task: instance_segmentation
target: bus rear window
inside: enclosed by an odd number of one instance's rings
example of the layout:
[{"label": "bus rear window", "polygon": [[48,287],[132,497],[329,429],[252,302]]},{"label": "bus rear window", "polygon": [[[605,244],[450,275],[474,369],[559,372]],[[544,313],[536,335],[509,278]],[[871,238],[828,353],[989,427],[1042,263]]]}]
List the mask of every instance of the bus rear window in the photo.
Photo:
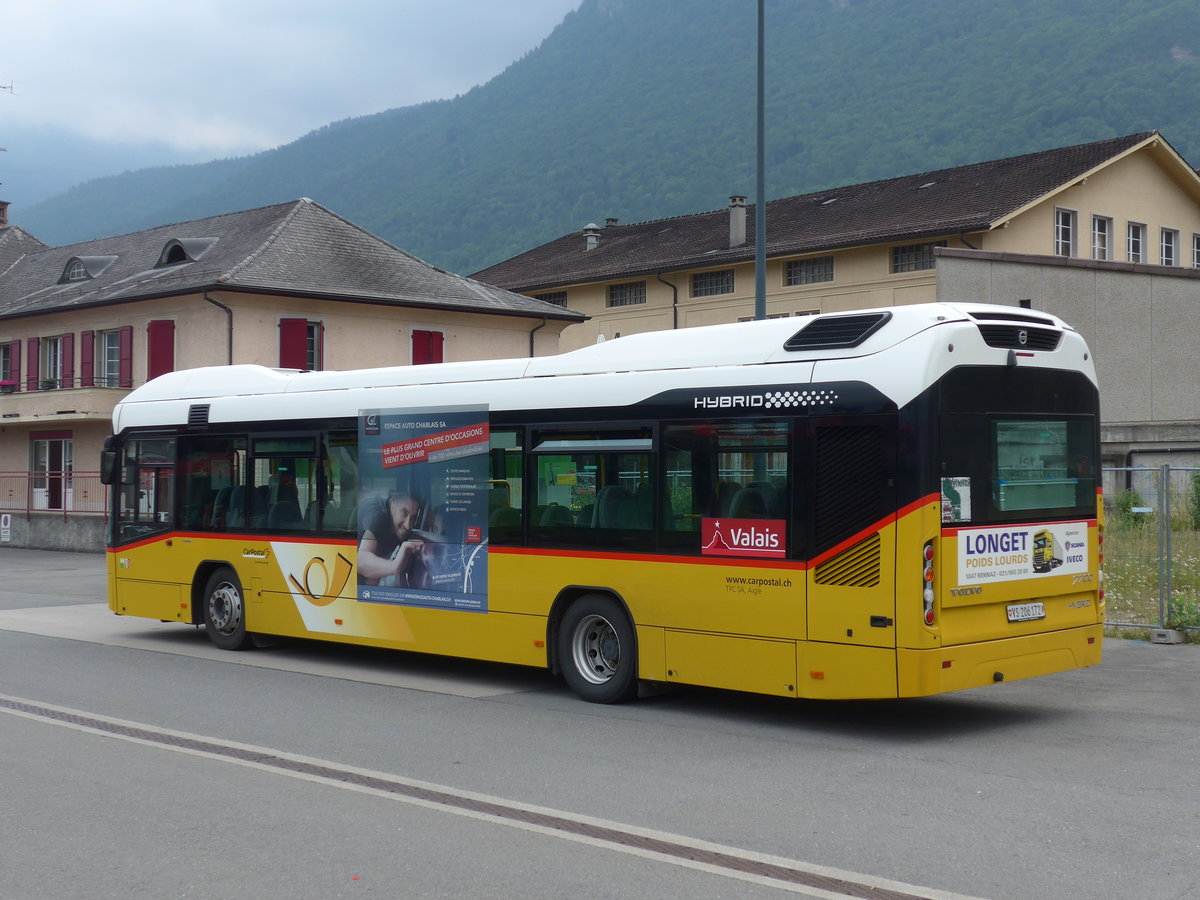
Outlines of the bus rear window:
[{"label": "bus rear window", "polygon": [[1019,417],[1015,415],[951,414],[944,419],[942,429],[943,459],[941,481],[943,522],[1017,521],[1038,513],[1054,516],[1094,515],[1097,480],[1094,418],[1089,416]]},{"label": "bus rear window", "polygon": [[1064,420],[1048,421],[998,420],[993,425],[994,460],[993,497],[996,508],[1003,511],[1060,509],[1080,505],[1080,485],[1085,487],[1085,496],[1094,492],[1094,476],[1091,457],[1086,444],[1081,447],[1073,447],[1072,424]]}]

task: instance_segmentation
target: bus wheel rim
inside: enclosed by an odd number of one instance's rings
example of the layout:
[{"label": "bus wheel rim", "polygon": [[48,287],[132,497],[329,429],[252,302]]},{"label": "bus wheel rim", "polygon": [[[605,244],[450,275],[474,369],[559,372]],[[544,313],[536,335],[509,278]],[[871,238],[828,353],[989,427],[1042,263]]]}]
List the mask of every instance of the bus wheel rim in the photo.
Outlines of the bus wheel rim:
[{"label": "bus wheel rim", "polygon": [[208,599],[209,617],[214,627],[221,633],[228,634],[237,630],[241,620],[241,596],[234,586],[228,583],[223,583],[214,590]]},{"label": "bus wheel rim", "polygon": [[607,683],[616,673],[619,667],[621,654],[620,639],[611,623],[600,615],[587,615],[577,624],[572,635],[572,653],[575,669],[588,682],[598,685]]}]

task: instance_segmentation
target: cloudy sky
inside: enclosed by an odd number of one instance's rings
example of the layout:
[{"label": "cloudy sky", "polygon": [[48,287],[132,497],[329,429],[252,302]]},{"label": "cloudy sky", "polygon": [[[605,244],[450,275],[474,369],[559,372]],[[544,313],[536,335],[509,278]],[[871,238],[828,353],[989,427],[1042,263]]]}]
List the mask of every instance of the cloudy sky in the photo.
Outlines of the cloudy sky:
[{"label": "cloudy sky", "polygon": [[543,40],[581,0],[184,0],[0,0],[4,39],[0,63],[0,95],[0,145],[9,149],[7,181],[11,183],[15,135],[61,130],[93,140],[123,144],[156,143],[192,159],[209,159],[275,147],[329,122],[429,100],[452,97],[490,79]]}]

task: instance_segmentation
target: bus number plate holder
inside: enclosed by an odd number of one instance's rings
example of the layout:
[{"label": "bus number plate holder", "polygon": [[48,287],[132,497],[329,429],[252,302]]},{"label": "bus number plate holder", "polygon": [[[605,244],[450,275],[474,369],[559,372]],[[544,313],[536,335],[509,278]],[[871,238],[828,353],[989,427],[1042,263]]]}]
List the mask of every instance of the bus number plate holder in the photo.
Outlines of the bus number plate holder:
[{"label": "bus number plate holder", "polygon": [[1036,620],[1045,618],[1045,607],[1042,601],[1007,605],[1007,618],[1009,622],[1020,622]]}]

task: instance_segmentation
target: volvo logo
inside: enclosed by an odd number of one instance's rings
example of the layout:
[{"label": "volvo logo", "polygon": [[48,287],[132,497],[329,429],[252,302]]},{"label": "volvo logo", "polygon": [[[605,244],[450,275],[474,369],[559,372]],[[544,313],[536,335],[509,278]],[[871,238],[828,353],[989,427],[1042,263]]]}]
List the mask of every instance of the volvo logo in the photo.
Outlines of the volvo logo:
[{"label": "volvo logo", "polygon": [[1028,334],[1027,330],[1022,329],[1017,332],[1017,337],[1018,343],[1022,346],[1027,345],[1028,339]]}]

